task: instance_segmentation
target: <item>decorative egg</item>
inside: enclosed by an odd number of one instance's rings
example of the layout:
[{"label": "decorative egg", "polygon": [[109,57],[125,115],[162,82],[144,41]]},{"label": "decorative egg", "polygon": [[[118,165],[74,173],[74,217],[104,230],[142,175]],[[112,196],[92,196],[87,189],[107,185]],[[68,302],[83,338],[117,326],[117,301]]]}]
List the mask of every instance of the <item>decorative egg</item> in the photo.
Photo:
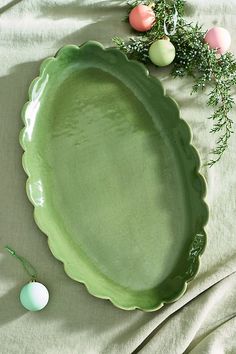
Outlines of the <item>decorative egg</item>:
[{"label": "decorative egg", "polygon": [[131,26],[132,27],[136,30],[142,32],[148,31],[152,28],[156,21],[155,14],[151,7],[145,5],[139,4],[141,5],[138,5],[132,9],[129,15],[129,22]]},{"label": "decorative egg", "polygon": [[227,52],[230,47],[231,43],[231,38],[230,34],[225,28],[219,27],[214,27],[210,29],[209,29],[205,36],[204,41],[208,44],[211,49],[217,49],[217,53],[219,54],[223,54]]},{"label": "decorative egg", "polygon": [[38,311],[42,309],[47,305],[49,298],[49,293],[46,287],[42,284],[38,282],[31,282],[27,284],[21,289],[20,296],[20,301],[21,303],[27,310],[32,311]]},{"label": "decorative egg", "polygon": [[149,49],[149,57],[153,64],[160,66],[160,67],[165,66],[171,64],[175,57],[175,48],[174,46],[169,40],[165,39],[162,39],[158,40],[153,43],[152,44]]}]

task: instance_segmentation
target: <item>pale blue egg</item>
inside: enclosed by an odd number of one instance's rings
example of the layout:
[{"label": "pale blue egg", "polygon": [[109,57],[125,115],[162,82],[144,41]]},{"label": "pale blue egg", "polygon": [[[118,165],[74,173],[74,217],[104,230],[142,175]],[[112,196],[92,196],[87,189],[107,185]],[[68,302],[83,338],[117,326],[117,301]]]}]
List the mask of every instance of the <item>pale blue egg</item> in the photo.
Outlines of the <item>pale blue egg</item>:
[{"label": "pale blue egg", "polygon": [[20,301],[23,306],[28,310],[31,311],[38,311],[42,309],[47,305],[49,298],[49,293],[47,288],[42,284],[34,281],[27,284],[21,289],[20,296]]}]

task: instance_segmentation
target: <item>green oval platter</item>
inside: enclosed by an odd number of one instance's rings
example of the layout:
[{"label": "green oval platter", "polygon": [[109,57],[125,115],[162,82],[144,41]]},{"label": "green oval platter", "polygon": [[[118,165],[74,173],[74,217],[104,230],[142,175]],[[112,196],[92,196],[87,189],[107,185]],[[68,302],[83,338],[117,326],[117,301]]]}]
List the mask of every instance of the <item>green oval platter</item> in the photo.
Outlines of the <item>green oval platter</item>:
[{"label": "green oval platter", "polygon": [[34,215],[37,225],[48,237],[49,246],[54,256],[64,263],[66,273],[73,279],[85,284],[90,293],[100,298],[108,299],[119,308],[130,310],[137,308],[146,311],[158,310],[164,304],[177,300],[185,291],[188,283],[197,273],[199,266],[199,257],[205,248],[206,238],[204,227],[208,218],[208,209],[204,200],[207,185],[199,172],[200,161],[197,153],[191,144],[191,135],[189,127],[180,117],[178,107],[174,100],[166,95],[159,80],[149,75],[148,70],[141,64],[128,58],[116,48],[105,49],[99,42],[89,41],[80,46],[70,45],[63,47],[56,55],[43,61],[39,76],[32,83],[29,90],[29,100],[24,106],[22,113],[24,125],[20,135],[20,142],[24,150],[23,166],[28,176],[26,187],[28,196],[34,207]]}]

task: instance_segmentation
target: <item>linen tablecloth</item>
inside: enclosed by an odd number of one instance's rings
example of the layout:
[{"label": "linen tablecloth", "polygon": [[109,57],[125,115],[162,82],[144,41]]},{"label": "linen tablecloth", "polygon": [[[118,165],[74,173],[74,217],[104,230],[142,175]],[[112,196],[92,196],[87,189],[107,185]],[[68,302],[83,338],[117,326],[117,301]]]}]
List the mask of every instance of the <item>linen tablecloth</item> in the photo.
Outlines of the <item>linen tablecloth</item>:
[{"label": "linen tablecloth", "polygon": [[[70,279],[64,272],[62,264],[53,257],[48,248],[47,239],[36,226],[33,219],[33,208],[26,197],[25,188],[26,177],[21,165],[22,151],[18,142],[19,132],[23,124],[20,118],[20,111],[27,98],[27,89],[32,79],[37,76],[40,62],[46,57],[53,55],[64,44],[80,44],[91,39],[100,41],[106,46],[112,46],[112,37],[116,35],[128,37],[131,32],[129,25],[123,21],[127,11],[126,2],[116,0],[106,1],[98,0],[0,0],[0,188],[1,205],[0,210],[0,354],[42,353],[47,354],[147,353],[179,354],[184,353],[206,354],[236,353],[236,209],[236,138],[232,137],[229,148],[221,162],[210,169],[205,167],[201,169],[208,183],[207,202],[210,208],[210,218],[207,227],[208,242],[206,250],[202,257],[200,271],[196,279],[189,284],[186,294],[178,301],[152,313],[146,313],[139,311],[123,311],[113,306],[110,302],[92,297],[86,290],[84,286]],[[211,111],[207,108],[205,95],[189,95],[191,88],[191,79],[174,79],[169,76],[169,68],[161,69],[151,68],[152,73],[161,79],[166,90],[180,105],[182,117],[189,123],[193,132],[193,143],[199,151],[203,161],[209,160],[209,151],[214,143],[214,137],[208,134],[212,123],[207,119]],[[214,25],[225,27],[232,33],[232,51],[236,54],[236,2],[232,0],[192,0],[187,2],[186,11],[190,21],[202,23],[206,29]],[[24,310],[18,300],[20,288],[28,279],[21,266],[3,250],[4,244],[9,244],[34,264],[40,275],[39,279],[47,286],[50,292],[50,302],[42,312],[31,313]],[[236,117],[234,108],[232,118]]]}]

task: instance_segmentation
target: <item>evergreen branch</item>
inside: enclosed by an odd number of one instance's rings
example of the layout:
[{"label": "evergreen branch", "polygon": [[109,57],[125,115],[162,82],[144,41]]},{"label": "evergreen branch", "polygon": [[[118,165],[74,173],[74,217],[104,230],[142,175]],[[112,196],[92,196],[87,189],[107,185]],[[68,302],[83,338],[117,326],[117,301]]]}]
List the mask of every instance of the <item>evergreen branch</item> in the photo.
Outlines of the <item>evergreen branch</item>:
[{"label": "evergreen branch", "polygon": [[232,89],[236,84],[236,60],[233,54],[229,52],[219,57],[214,49],[209,49],[208,45],[204,43],[205,32],[199,24],[188,23],[183,17],[185,0],[178,0],[169,2],[164,0],[144,1],[132,0],[127,2],[131,9],[138,4],[144,4],[148,5],[152,3],[155,5],[153,9],[155,13],[157,20],[154,26],[148,31],[141,34],[137,32],[135,37],[130,38],[127,42],[118,37],[113,38],[114,43],[131,58],[141,61],[145,63],[150,63],[148,52],[150,45],[156,40],[164,37],[164,20],[168,24],[172,24],[172,16],[175,11],[174,4],[175,4],[179,17],[176,32],[171,38],[171,41],[175,47],[176,52],[176,56],[172,66],[171,74],[174,78],[178,77],[191,76],[193,80],[192,90],[191,94],[205,90],[206,86],[213,87],[208,96],[207,105],[213,108],[213,113],[209,118],[214,123],[210,132],[217,135],[215,148],[211,151],[213,158],[206,164],[211,167],[220,160],[228,146],[230,137],[233,133],[233,123],[230,114],[234,104],[234,100],[232,94]]}]

